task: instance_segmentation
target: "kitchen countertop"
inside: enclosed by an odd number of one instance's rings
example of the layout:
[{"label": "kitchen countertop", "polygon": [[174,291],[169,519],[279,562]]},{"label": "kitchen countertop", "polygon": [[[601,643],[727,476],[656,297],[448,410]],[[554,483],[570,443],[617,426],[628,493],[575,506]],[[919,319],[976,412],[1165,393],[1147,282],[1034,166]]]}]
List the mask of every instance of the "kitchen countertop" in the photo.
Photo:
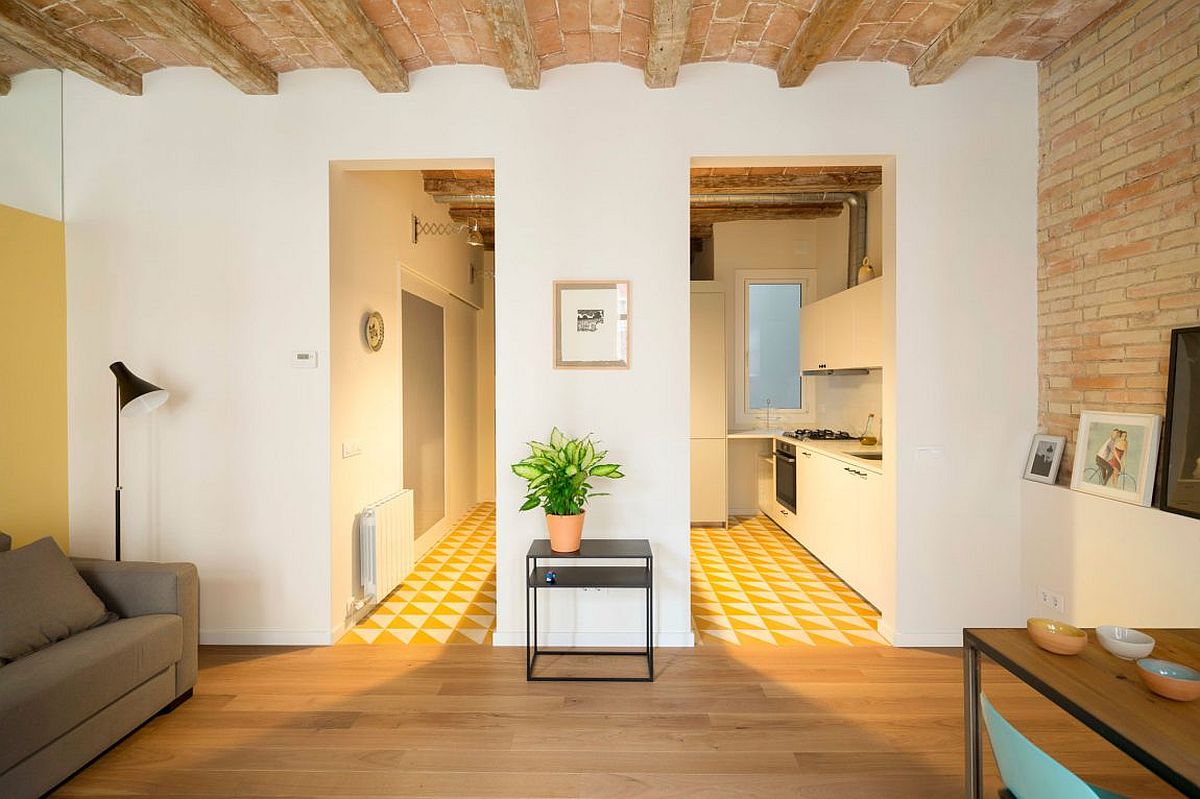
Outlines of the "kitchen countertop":
[{"label": "kitchen countertop", "polygon": [[744,429],[742,430],[731,430],[727,432],[727,439],[756,439],[760,440],[780,438],[783,431],[778,429]]},{"label": "kitchen countertop", "polygon": [[848,464],[876,474],[882,474],[883,461],[866,460],[854,457],[850,452],[882,452],[882,446],[864,446],[856,440],[845,441],[807,440],[801,441],[783,436],[782,440],[795,445],[800,449],[807,449],[833,458]]}]

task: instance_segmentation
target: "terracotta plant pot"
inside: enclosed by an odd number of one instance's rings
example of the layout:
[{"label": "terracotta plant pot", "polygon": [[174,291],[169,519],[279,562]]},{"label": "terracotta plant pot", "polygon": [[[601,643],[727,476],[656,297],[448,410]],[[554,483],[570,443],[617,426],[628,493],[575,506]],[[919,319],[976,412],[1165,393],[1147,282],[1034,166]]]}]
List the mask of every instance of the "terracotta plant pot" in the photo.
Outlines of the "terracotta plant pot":
[{"label": "terracotta plant pot", "polygon": [[560,515],[546,514],[547,527],[552,551],[560,553],[573,553],[579,551],[582,534],[585,512],[574,515]]}]

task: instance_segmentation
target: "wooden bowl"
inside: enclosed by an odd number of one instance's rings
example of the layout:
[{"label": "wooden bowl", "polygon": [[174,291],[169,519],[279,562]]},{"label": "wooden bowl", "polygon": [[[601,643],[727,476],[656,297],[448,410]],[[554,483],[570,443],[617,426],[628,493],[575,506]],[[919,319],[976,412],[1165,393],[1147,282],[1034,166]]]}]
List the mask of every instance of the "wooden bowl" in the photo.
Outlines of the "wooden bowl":
[{"label": "wooden bowl", "polygon": [[1088,642],[1087,634],[1079,628],[1054,620],[1042,618],[1029,618],[1027,622],[1027,631],[1034,642],[1040,647],[1049,652],[1060,655],[1076,655],[1086,647]]},{"label": "wooden bowl", "polygon": [[1200,672],[1172,661],[1149,658],[1144,658],[1137,661],[1139,675],[1148,688],[1155,693],[1173,700],[1186,702],[1200,698]]}]

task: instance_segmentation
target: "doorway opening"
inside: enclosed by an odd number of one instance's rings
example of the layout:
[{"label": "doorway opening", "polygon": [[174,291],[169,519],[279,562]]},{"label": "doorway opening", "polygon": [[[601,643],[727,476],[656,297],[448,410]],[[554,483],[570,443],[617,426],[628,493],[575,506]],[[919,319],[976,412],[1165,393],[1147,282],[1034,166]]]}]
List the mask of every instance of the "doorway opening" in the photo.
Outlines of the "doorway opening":
[{"label": "doorway opening", "polygon": [[691,173],[691,447],[692,611],[697,644],[827,646],[884,645],[881,606],[890,607],[888,569],[894,569],[894,549],[885,546],[884,465],[879,431],[884,409],[883,276],[889,272],[883,256],[885,194],[883,162],[858,158],[693,159]]},{"label": "doorway opening", "polygon": [[332,639],[340,644],[490,644],[495,625],[494,252],[493,168],[490,161],[333,162],[330,173],[331,265],[330,347],[332,527]]}]

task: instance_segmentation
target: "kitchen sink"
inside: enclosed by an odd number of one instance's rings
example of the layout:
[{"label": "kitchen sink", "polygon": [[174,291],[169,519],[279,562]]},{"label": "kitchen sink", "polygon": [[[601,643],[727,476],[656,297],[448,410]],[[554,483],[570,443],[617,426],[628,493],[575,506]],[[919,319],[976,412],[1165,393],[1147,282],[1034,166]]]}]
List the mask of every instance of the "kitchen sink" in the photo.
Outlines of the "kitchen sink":
[{"label": "kitchen sink", "polygon": [[866,460],[875,461],[882,461],[883,457],[883,452],[867,451],[863,452],[853,452],[847,453],[854,457]]}]

